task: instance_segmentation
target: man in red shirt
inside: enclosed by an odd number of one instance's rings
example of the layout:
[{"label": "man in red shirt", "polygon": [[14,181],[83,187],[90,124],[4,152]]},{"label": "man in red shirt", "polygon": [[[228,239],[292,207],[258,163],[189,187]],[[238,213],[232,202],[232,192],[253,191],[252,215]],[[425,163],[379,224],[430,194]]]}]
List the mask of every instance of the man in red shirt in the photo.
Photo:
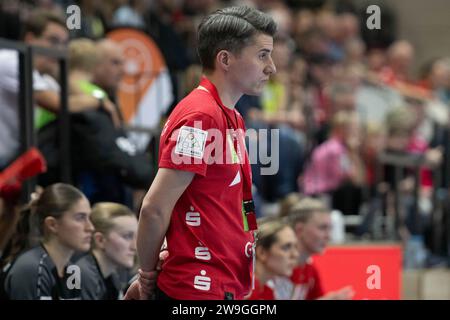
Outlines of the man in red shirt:
[{"label": "man in red shirt", "polygon": [[[244,137],[244,121],[234,107],[243,94],[256,95],[260,94],[270,75],[276,72],[271,56],[276,25],[270,17],[254,9],[246,7],[231,7],[214,12],[203,20],[198,29],[198,50],[204,73],[200,85],[179,103],[169,117],[161,133],[158,172],[143,202],[138,229],[137,246],[142,273],[155,274],[158,257],[165,236],[170,254],[164,261],[161,272],[158,276],[155,294],[157,299],[241,299],[251,291],[252,257],[254,250],[253,230],[257,227],[251,195],[251,172]],[[149,292],[144,276],[131,285],[127,295],[145,299]]]}]

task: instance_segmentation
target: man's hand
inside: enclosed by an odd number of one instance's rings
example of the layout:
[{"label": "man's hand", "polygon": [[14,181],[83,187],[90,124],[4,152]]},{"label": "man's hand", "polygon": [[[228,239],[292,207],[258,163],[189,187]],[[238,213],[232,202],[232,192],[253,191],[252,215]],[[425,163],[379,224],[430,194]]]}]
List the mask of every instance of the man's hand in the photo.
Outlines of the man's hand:
[{"label": "man's hand", "polygon": [[162,269],[162,264],[169,254],[168,250],[164,250],[160,253],[158,263],[155,271],[144,271],[140,269],[138,271],[138,279],[133,282],[130,286],[124,298],[126,300],[148,300],[153,296],[156,285],[157,276]]},{"label": "man's hand", "polygon": [[158,263],[155,271],[146,272],[140,269],[138,271],[139,275],[138,279],[140,286],[140,292],[148,298],[152,296],[156,287],[156,283],[157,277],[159,273],[162,269],[162,265],[165,259],[168,257],[169,253],[166,249],[160,252]]}]

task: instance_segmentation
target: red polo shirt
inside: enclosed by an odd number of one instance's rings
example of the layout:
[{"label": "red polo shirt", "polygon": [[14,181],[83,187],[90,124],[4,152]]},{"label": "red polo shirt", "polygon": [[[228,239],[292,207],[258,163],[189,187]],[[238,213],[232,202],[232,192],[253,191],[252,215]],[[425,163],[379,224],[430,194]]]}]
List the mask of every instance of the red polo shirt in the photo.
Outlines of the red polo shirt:
[{"label": "red polo shirt", "polygon": [[[243,192],[243,169],[249,177],[251,173],[244,141],[236,138],[233,143],[232,133],[227,136],[230,120],[233,128],[245,130],[243,119],[237,111],[221,107],[210,91],[195,89],[177,105],[169,117],[161,134],[159,158],[159,167],[194,172],[195,177],[175,205],[166,237],[170,255],[164,263],[157,281],[159,288],[169,296],[176,299],[224,299],[226,293],[232,294],[235,299],[241,299],[251,291],[252,245],[254,241],[253,234],[244,230],[244,222],[242,210]],[[204,77],[202,84],[209,81]]]},{"label": "red polo shirt", "polygon": [[258,279],[255,279],[255,288],[247,299],[248,300],[276,300],[273,286],[274,286],[272,281],[269,281],[269,282],[265,284],[261,284]]},{"label": "red polo shirt", "polygon": [[295,300],[314,300],[319,298],[323,296],[324,292],[321,283],[319,274],[316,268],[310,259],[304,265],[294,268],[292,276],[290,278],[294,285],[294,289],[292,299]]}]

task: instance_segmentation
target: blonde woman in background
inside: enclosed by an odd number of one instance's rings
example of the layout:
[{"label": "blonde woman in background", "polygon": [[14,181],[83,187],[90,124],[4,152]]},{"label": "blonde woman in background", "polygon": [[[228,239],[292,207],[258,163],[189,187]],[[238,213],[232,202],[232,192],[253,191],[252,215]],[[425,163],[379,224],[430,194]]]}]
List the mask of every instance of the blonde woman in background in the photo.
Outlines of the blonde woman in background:
[{"label": "blonde woman in background", "polygon": [[122,285],[119,278],[119,271],[133,268],[136,256],[136,246],[137,220],[136,215],[129,209],[125,206],[115,203],[104,202],[98,203],[93,207],[91,219],[95,229],[93,237],[92,249],[90,253],[79,259],[77,263],[81,270],[81,298],[87,300],[119,300],[122,296]]},{"label": "blonde woman in background", "polygon": [[[297,240],[294,231],[289,225],[278,220],[271,220],[262,223],[259,227],[256,245],[255,287],[248,300],[279,300],[288,298],[290,295],[283,295],[284,290],[276,290],[274,280],[276,276],[286,277],[290,277],[298,260],[298,253]],[[289,294],[292,291],[288,290]]]},{"label": "blonde woman in background", "polygon": [[275,287],[279,290],[283,288],[288,288],[292,289],[290,299],[295,300],[313,300],[317,299],[334,300],[349,300],[355,295],[352,286],[347,286],[332,292],[325,292],[322,286],[321,278],[319,273],[311,258],[312,256],[322,254],[330,241],[332,226],[331,213],[329,208],[320,200],[308,197],[305,197],[289,209],[287,215],[286,219],[293,229],[298,242],[299,257],[289,279],[278,277],[275,282]]}]

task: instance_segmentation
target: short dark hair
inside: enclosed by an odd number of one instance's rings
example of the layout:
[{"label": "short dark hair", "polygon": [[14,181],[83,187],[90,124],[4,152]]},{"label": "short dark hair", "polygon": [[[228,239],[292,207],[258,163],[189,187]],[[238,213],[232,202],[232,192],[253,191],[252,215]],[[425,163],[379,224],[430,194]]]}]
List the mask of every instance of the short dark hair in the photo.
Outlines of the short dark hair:
[{"label": "short dark hair", "polygon": [[47,11],[40,9],[33,12],[26,21],[24,25],[22,39],[28,33],[30,32],[37,37],[41,36],[49,23],[54,23],[59,25],[63,27],[66,27],[65,21],[63,16],[53,11]]},{"label": "short dark hair", "polygon": [[277,29],[277,25],[271,17],[264,13],[256,9],[245,6],[236,6],[218,10],[207,16],[200,24],[198,28],[198,52],[201,63],[204,69],[213,70],[215,57],[220,50],[227,50],[237,54],[245,47],[249,45],[257,33],[263,33],[273,37]]}]

